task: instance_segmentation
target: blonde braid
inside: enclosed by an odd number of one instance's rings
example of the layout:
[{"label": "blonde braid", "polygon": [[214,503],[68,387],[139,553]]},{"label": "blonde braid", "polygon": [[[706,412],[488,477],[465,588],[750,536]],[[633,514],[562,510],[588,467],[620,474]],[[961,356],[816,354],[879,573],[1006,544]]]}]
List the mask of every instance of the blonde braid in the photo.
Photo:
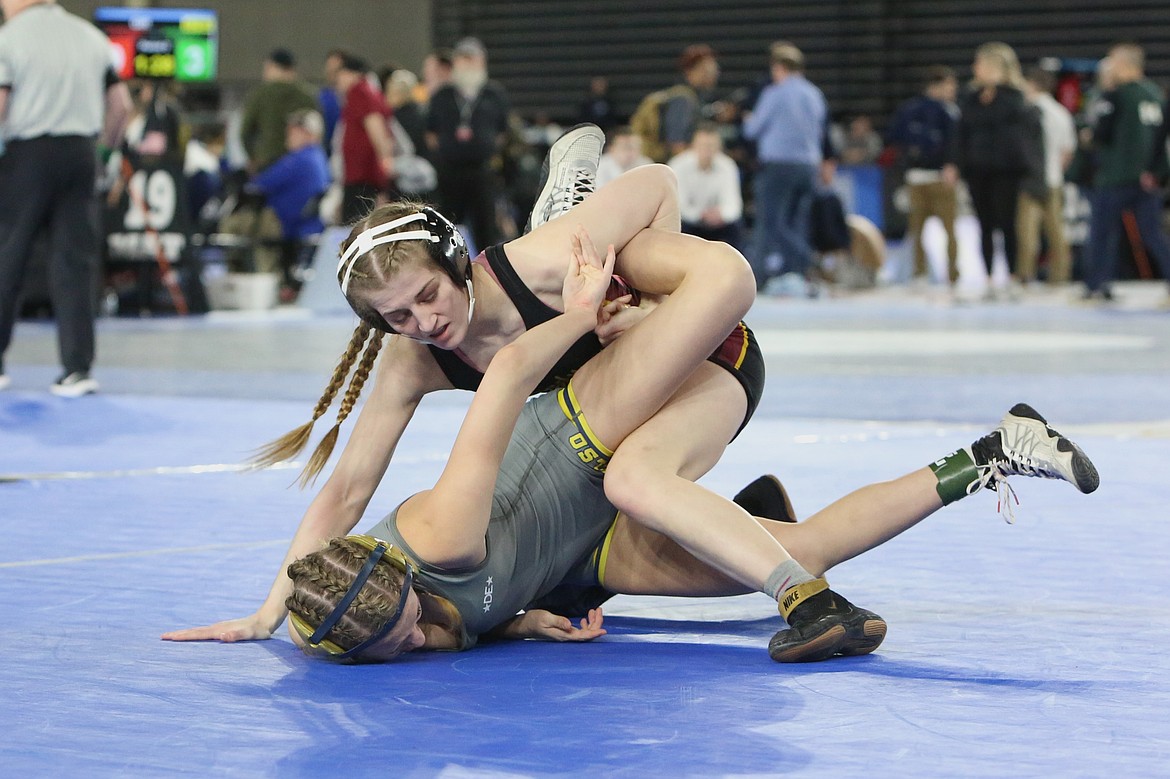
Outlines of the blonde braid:
[{"label": "blonde braid", "polygon": [[322,396],[316,403],[311,420],[277,439],[258,448],[250,461],[253,468],[265,468],[290,459],[302,451],[307,443],[315,423],[329,408],[349,371],[372,330],[368,324],[362,322],[356,328]]},{"label": "blonde braid", "polygon": [[341,401],[336,422],[314,450],[299,478],[302,489],[314,481],[326,464],[336,444],[339,434],[340,427],[352,410],[374,365],[383,341],[383,333],[372,333],[372,337],[366,345],[360,361],[353,374],[346,392]]}]

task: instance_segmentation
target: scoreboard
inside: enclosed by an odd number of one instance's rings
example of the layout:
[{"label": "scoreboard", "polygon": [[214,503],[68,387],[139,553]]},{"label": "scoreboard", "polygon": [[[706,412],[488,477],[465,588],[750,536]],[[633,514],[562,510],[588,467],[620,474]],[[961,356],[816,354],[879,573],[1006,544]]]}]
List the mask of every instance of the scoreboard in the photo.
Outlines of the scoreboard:
[{"label": "scoreboard", "polygon": [[210,82],[216,78],[218,54],[218,21],[215,11],[188,9],[100,7],[95,11],[94,22],[110,39],[116,66],[122,79],[140,78],[165,79],[183,82]]}]

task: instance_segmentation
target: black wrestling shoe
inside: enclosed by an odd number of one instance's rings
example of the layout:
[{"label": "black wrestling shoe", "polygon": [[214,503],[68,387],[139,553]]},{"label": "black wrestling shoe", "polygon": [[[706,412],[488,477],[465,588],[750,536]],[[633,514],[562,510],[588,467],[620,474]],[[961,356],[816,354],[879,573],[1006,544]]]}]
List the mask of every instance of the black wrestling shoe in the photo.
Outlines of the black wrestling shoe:
[{"label": "black wrestling shoe", "polygon": [[875,613],[857,607],[828,588],[826,580],[821,578],[792,587],[785,593],[780,603],[781,613],[789,624],[787,629],[777,632],[769,643],[769,654],[774,661],[785,663],[822,661],[835,656],[854,656],[872,653],[884,640],[887,628],[885,621]]},{"label": "black wrestling shoe", "polygon": [[797,520],[790,497],[777,477],[767,474],[754,480],[738,492],[732,500],[752,516],[796,524]]}]

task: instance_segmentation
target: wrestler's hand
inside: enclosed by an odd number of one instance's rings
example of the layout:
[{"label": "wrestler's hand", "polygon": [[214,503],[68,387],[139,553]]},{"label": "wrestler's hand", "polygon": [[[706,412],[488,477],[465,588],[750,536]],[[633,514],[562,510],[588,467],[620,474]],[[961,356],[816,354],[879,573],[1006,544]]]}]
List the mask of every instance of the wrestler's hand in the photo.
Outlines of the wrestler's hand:
[{"label": "wrestler's hand", "polygon": [[520,624],[516,626],[523,637],[566,642],[571,641],[578,642],[592,640],[607,633],[603,626],[603,611],[599,608],[588,611],[588,616],[580,620],[579,626],[574,626],[570,619],[539,609],[526,612],[520,619]]},{"label": "wrestler's hand", "polygon": [[599,312],[609,285],[616,259],[615,249],[611,244],[604,259],[599,256],[591,240],[583,227],[579,226],[571,239],[571,259],[562,290],[562,296],[565,312],[581,307],[593,312]]},{"label": "wrestler's hand", "polygon": [[659,297],[643,294],[637,306],[629,306],[632,295],[624,295],[611,301],[606,302],[599,313],[598,324],[594,331],[603,346],[607,346],[641,320],[659,304]]},{"label": "wrestler's hand", "polygon": [[207,626],[172,631],[162,634],[161,639],[171,641],[219,641],[227,643],[242,641],[263,640],[271,638],[273,630],[256,614],[244,618],[224,621]]}]

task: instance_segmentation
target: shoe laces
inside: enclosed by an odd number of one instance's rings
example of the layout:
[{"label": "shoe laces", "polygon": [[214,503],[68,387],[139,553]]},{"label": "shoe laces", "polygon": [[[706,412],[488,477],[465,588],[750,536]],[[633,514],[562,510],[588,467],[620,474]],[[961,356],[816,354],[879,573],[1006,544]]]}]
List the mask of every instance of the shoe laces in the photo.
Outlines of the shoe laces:
[{"label": "shoe laces", "polygon": [[985,465],[977,466],[979,478],[971,482],[966,489],[967,495],[971,495],[983,489],[994,489],[997,494],[997,511],[1008,524],[1013,524],[1015,519],[1013,504],[1019,506],[1019,500],[1012,486],[1007,480],[1008,473],[1003,466],[1010,464],[994,458]]},{"label": "shoe laces", "polygon": [[1010,447],[1003,447],[1004,436],[1002,430],[1000,435],[1001,447],[1004,451],[1005,461],[1005,473],[1036,477],[1064,479],[1063,475],[1052,461],[1042,455],[1051,448],[1051,432],[1045,425],[1042,436],[1031,425],[1022,426]]},{"label": "shoe laces", "polygon": [[594,173],[588,168],[581,167],[572,169],[569,179],[566,185],[555,190],[549,200],[548,209],[549,215],[556,213],[564,213],[581,202],[595,190]]},{"label": "shoe laces", "polygon": [[571,186],[571,206],[579,205],[586,197],[594,192],[596,184],[594,172],[587,168],[576,168],[573,173],[573,180]]}]

